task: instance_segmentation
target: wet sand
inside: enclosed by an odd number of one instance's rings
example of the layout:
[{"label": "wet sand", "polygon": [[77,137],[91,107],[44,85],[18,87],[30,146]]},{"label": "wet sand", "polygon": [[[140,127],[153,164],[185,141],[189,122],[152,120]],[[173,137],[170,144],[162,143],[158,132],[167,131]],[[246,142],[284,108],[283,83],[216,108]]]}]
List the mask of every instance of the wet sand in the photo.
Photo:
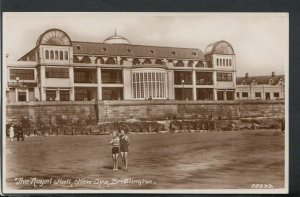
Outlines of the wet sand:
[{"label": "wet sand", "polygon": [[[118,171],[112,171],[111,149],[109,145],[110,136],[58,136],[26,138],[24,142],[11,142],[7,140],[6,156],[7,162],[6,168],[7,178],[7,186],[12,189],[93,189],[97,190],[106,189],[249,189],[252,184],[272,184],[273,188],[284,188],[284,134],[276,130],[260,130],[258,131],[231,131],[200,133],[189,133],[136,135],[130,135],[129,158],[128,172]],[[41,187],[35,187],[31,184],[24,184],[16,185],[15,177],[27,179],[34,177],[41,179],[64,180],[69,179],[73,181],[82,178],[93,180],[97,179],[106,180],[149,180],[146,184],[129,183],[123,184],[119,183],[110,185],[102,184],[46,184]]]}]

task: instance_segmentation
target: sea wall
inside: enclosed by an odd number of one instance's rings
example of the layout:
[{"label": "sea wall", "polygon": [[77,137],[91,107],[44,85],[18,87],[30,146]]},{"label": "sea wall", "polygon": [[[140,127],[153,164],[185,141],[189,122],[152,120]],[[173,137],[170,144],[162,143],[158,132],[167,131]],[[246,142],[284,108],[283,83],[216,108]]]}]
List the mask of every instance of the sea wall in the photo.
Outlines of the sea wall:
[{"label": "sea wall", "polygon": [[30,102],[10,103],[6,105],[6,121],[7,123],[18,120],[25,117],[34,123],[41,121],[46,124],[54,120],[58,117],[72,121],[79,122],[90,121],[97,122],[97,112],[100,122],[109,122],[130,119],[150,120],[181,119],[207,119],[211,117],[214,119],[231,120],[237,120],[245,118],[258,118],[262,117],[267,118],[284,118],[285,109],[284,100],[268,101],[175,101],[167,100],[161,101],[153,100],[151,101],[99,101],[97,104],[93,102],[81,102],[77,101],[69,102]]}]

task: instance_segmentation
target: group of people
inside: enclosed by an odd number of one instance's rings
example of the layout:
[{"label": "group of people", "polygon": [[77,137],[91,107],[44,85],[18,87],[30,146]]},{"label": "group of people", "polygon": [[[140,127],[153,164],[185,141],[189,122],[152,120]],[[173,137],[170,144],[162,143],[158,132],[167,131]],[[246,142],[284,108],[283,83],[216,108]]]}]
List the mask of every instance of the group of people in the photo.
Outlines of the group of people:
[{"label": "group of people", "polygon": [[22,123],[18,123],[16,124],[11,124],[9,128],[9,135],[8,133],[11,142],[12,140],[13,142],[15,135],[17,136],[17,140],[18,142],[21,138],[23,142],[24,140],[23,126]]},{"label": "group of people", "polygon": [[110,142],[112,149],[113,168],[113,171],[118,171],[118,162],[119,154],[121,155],[122,163],[122,171],[123,171],[127,172],[128,162],[128,153],[129,139],[127,135],[126,136],[124,130],[120,130],[122,131],[119,133],[116,131],[113,132],[111,141]]}]

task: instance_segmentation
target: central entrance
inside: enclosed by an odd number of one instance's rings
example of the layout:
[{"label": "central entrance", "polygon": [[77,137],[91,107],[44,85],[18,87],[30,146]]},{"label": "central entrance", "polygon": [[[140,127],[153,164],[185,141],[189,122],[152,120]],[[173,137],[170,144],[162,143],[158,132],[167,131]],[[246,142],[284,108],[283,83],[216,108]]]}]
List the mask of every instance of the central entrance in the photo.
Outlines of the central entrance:
[{"label": "central entrance", "polygon": [[137,68],[139,69],[134,69],[132,72],[132,91],[133,99],[166,99],[167,97],[167,73],[165,69],[159,68]]}]

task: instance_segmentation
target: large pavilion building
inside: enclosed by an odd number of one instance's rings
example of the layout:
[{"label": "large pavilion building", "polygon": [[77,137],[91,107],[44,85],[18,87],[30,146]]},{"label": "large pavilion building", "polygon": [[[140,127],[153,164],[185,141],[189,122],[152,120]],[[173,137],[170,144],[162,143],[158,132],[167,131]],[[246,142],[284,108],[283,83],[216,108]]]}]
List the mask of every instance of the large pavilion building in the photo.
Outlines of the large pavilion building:
[{"label": "large pavilion building", "polygon": [[58,29],[49,29],[40,35],[36,43],[36,47],[23,56],[17,62],[7,65],[8,70],[7,75],[8,81],[6,89],[8,102],[31,101],[49,101],[53,100],[64,101],[104,100],[143,100],[147,99],[192,100],[234,100],[236,96],[236,73],[235,54],[232,46],[227,41],[219,41],[208,45],[204,53],[198,48],[185,48],[137,45],[133,44],[127,39],[116,34],[98,43],[78,41],[72,41],[68,34]]}]

